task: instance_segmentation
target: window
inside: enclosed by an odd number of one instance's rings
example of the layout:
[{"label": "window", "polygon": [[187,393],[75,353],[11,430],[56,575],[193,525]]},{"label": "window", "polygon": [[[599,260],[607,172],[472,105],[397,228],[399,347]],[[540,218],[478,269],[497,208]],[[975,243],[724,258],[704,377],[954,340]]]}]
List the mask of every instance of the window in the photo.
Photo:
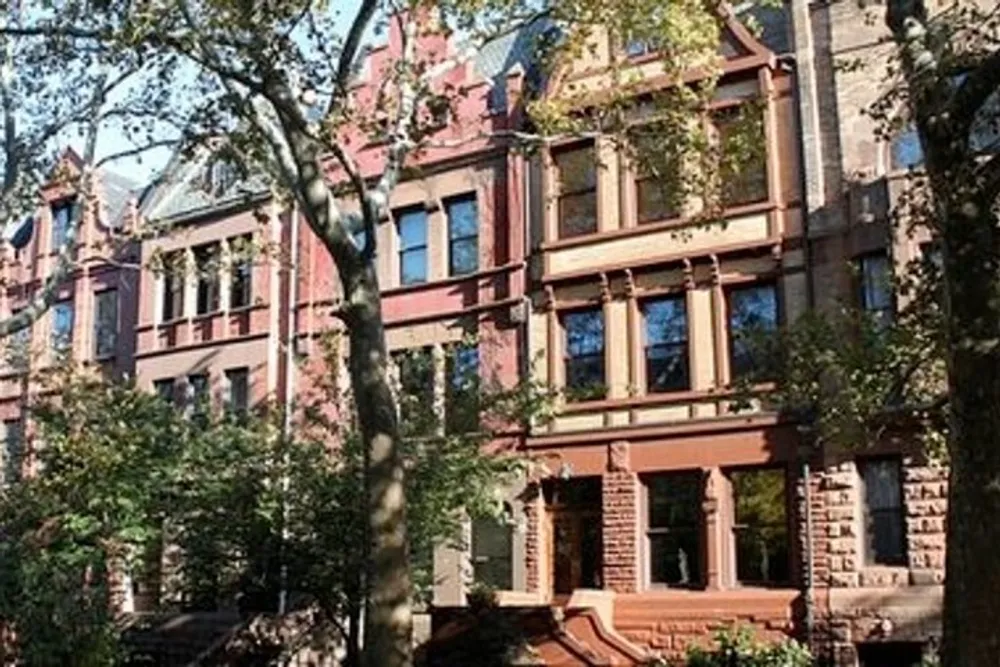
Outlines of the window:
[{"label": "window", "polygon": [[862,257],[858,260],[860,279],[860,296],[862,308],[867,312],[872,315],[879,325],[885,325],[892,321],[894,313],[893,286],[892,281],[892,268],[889,256],[883,252],[877,252]]},{"label": "window", "polygon": [[21,472],[23,448],[23,428],[21,419],[3,421],[3,445],[2,478],[0,482],[4,485],[8,485],[17,481],[21,478]]},{"label": "window", "polygon": [[393,353],[392,357],[398,370],[398,377],[400,416],[400,428],[405,434],[429,435],[435,428],[434,393],[435,377],[433,355],[430,346],[411,350],[406,350]]},{"label": "window", "polygon": [[912,126],[905,129],[893,138],[890,145],[890,157],[891,165],[894,170],[907,170],[919,167],[924,163],[923,152],[918,133]]},{"label": "window", "polygon": [[868,563],[886,565],[906,565],[906,557],[904,506],[902,501],[901,462],[897,457],[886,459],[875,459],[859,462],[859,473],[863,489],[864,507],[864,531],[865,557]]},{"label": "window", "polygon": [[207,374],[192,374],[187,377],[188,391],[188,413],[193,416],[202,417],[207,413],[209,398],[209,378]]},{"label": "window", "polygon": [[[30,324],[15,332],[8,338],[7,355],[7,361],[14,369],[23,370],[27,368],[29,364],[31,353],[31,343],[32,325]],[[14,309],[11,314],[12,317],[16,316],[22,309]]]},{"label": "window", "polygon": [[770,342],[770,334],[777,330],[778,312],[776,288],[772,283],[731,289],[728,294],[730,365],[731,375],[734,380],[746,378],[767,379],[773,370]]},{"label": "window", "polygon": [[115,352],[118,323],[118,295],[116,290],[110,289],[95,294],[94,353],[96,358],[103,358],[113,356]]},{"label": "window", "polygon": [[63,301],[53,305],[52,312],[51,349],[57,353],[64,353],[68,351],[72,345],[73,333],[74,308],[72,301]]},{"label": "window", "polygon": [[247,411],[249,403],[249,369],[246,367],[228,369],[225,373],[227,393],[226,404],[227,409],[233,412],[240,413]]},{"label": "window", "polygon": [[686,309],[684,296],[666,298],[646,301],[642,307],[645,324],[646,385],[648,392],[678,391],[689,388]]},{"label": "window", "polygon": [[479,429],[479,388],[480,384],[479,353],[478,347],[474,345],[460,344],[449,348],[446,361],[445,412],[445,431],[449,434],[471,433]]},{"label": "window", "polygon": [[472,273],[478,270],[478,216],[476,196],[472,194],[446,201],[445,206],[447,211],[449,236],[449,275],[456,276]]},{"label": "window", "polygon": [[184,251],[174,251],[163,255],[163,280],[162,321],[169,322],[184,317],[184,298],[186,278],[186,264]]},{"label": "window", "polygon": [[364,221],[360,217],[352,216],[349,220],[348,231],[355,245],[359,250],[363,250],[364,248],[367,236]]},{"label": "window", "polygon": [[234,309],[250,306],[252,298],[252,283],[253,249],[252,238],[249,234],[230,241],[231,256],[232,258],[230,280],[230,299],[229,308]]},{"label": "window", "polygon": [[565,374],[566,393],[569,400],[581,400],[599,398],[605,396],[604,319],[602,309],[589,309],[565,314],[562,319],[566,337]]},{"label": "window", "polygon": [[789,576],[788,528],[786,514],[785,471],[781,469],[759,469],[733,472],[731,478],[734,500],[734,539],[736,554],[737,580],[742,583],[759,584],[787,583]]},{"label": "window", "polygon": [[674,218],[680,216],[679,181],[681,163],[677,153],[668,149],[668,139],[664,136],[660,125],[650,124],[632,131],[631,140],[634,155],[633,160],[636,165],[636,177],[635,182],[636,192],[637,222],[642,224]]},{"label": "window", "polygon": [[681,586],[693,586],[701,583],[701,530],[700,513],[702,500],[701,473],[695,471],[658,475],[649,479],[647,483],[647,532],[649,563],[649,579],[651,583]]},{"label": "window", "polygon": [[74,222],[74,215],[75,199],[66,199],[52,205],[51,210],[52,223],[51,248],[53,252],[59,251],[65,244],[71,228]]},{"label": "window", "polygon": [[471,556],[474,582],[498,590],[509,590],[513,589],[512,562],[512,527],[503,521],[492,518],[481,518],[472,521],[471,544]]},{"label": "window", "polygon": [[165,378],[153,381],[153,391],[160,399],[170,404],[173,404],[175,399],[175,382],[174,378]]},{"label": "window", "polygon": [[208,171],[208,182],[210,190],[210,194],[217,197],[222,195],[229,191],[236,183],[239,175],[236,166],[228,160],[224,158],[216,158],[211,164]]},{"label": "window", "polygon": [[558,207],[558,230],[560,238],[569,238],[597,232],[597,201],[596,194],[597,178],[594,149],[593,144],[583,144],[555,152],[553,157],[558,171],[559,186]]},{"label": "window", "polygon": [[400,280],[401,285],[410,285],[422,283],[427,280],[427,213],[422,207],[403,211],[397,214],[397,225],[400,245],[399,250]]},{"label": "window", "polygon": [[762,117],[757,113],[738,108],[717,113],[714,120],[715,127],[718,133],[721,156],[719,179],[722,188],[721,199],[724,206],[735,206],[762,201],[768,199],[766,142]]},{"label": "window", "polygon": [[629,40],[626,46],[626,54],[631,58],[640,57],[654,52],[655,48],[649,40],[639,39]]},{"label": "window", "polygon": [[196,313],[200,315],[212,312],[219,308],[219,290],[220,246],[217,242],[197,247],[194,250],[195,265],[197,276],[197,290]]}]

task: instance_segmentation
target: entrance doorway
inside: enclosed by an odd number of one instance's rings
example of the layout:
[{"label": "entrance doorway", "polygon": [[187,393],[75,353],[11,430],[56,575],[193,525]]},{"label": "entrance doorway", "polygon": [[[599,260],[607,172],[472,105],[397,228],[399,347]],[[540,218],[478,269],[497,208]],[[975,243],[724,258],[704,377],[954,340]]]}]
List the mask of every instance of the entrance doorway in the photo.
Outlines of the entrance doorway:
[{"label": "entrance doorway", "polygon": [[576,588],[601,588],[602,543],[601,526],[601,479],[597,477],[584,477],[566,480],[548,480],[542,485],[546,503],[548,528],[549,578],[551,585],[551,594],[554,599],[568,597]]}]

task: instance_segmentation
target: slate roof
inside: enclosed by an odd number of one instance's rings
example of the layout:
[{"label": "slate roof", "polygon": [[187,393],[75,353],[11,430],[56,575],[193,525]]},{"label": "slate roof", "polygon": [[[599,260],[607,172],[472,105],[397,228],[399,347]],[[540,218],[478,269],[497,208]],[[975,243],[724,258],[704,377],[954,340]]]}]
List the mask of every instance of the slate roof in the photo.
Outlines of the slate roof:
[{"label": "slate roof", "polygon": [[205,185],[213,154],[207,150],[202,150],[192,158],[181,153],[176,154],[160,176],[150,186],[140,205],[142,216],[153,222],[174,221],[237,205],[266,194],[268,187],[266,180],[261,176],[238,177],[223,192],[215,192]]},{"label": "slate roof", "polygon": [[541,40],[554,26],[549,19],[540,18],[483,45],[477,52],[473,61],[476,73],[491,82],[494,91],[490,99],[490,110],[501,110],[506,108],[506,77],[516,66],[520,66],[529,79],[537,74],[537,63],[535,57]]}]

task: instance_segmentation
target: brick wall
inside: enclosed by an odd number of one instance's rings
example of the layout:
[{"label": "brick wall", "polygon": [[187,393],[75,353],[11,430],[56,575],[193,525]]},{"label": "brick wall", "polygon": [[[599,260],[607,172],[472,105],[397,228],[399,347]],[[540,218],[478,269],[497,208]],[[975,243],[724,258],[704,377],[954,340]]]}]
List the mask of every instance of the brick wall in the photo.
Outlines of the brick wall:
[{"label": "brick wall", "polygon": [[621,593],[634,592],[637,588],[637,561],[638,481],[637,474],[626,471],[612,471],[605,474],[602,481],[602,501],[603,579],[604,588]]}]

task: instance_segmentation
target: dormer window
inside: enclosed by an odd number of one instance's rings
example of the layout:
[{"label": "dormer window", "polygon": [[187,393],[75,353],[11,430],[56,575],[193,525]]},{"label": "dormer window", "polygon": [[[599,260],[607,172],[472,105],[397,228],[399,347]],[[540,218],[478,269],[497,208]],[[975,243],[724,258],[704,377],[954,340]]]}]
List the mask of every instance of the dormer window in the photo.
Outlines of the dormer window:
[{"label": "dormer window", "polygon": [[625,50],[628,57],[633,58],[640,57],[654,53],[655,49],[653,45],[650,41],[642,39],[635,39],[628,42]]},{"label": "dormer window", "polygon": [[221,196],[230,190],[235,184],[238,178],[237,169],[232,163],[225,159],[216,159],[210,163],[206,177],[206,184],[211,195],[216,196]]},{"label": "dormer window", "polygon": [[74,210],[75,200],[71,198],[54,203],[51,208],[51,251],[58,252],[66,244],[69,233],[74,220]]}]

